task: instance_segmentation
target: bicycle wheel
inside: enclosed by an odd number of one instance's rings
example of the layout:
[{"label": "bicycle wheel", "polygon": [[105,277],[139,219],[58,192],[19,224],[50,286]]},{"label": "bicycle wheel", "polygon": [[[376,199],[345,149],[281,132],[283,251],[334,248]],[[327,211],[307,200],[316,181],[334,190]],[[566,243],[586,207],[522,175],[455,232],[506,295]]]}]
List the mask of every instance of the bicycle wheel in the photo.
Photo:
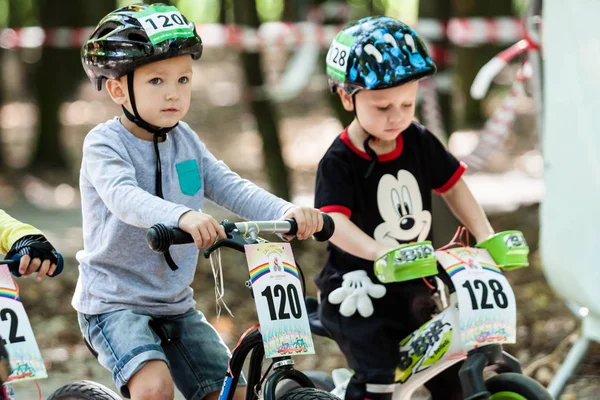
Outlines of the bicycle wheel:
[{"label": "bicycle wheel", "polygon": [[115,392],[100,384],[92,381],[82,380],[74,381],[59,388],[49,396],[47,400],[123,400]]},{"label": "bicycle wheel", "polygon": [[487,390],[491,393],[490,400],[554,400],[542,385],[533,379],[517,373],[502,373],[489,379],[485,382]]},{"label": "bicycle wheel", "polygon": [[[328,392],[332,391],[335,387],[332,377],[328,374],[322,371],[302,371],[314,384],[315,388],[323,390]],[[289,392],[294,389],[300,388],[300,384],[292,380],[284,379],[277,386],[275,394],[277,399],[280,399],[284,394]]]},{"label": "bicycle wheel", "polygon": [[296,388],[282,395],[278,400],[340,400],[336,396],[326,391],[320,389],[312,388]]}]

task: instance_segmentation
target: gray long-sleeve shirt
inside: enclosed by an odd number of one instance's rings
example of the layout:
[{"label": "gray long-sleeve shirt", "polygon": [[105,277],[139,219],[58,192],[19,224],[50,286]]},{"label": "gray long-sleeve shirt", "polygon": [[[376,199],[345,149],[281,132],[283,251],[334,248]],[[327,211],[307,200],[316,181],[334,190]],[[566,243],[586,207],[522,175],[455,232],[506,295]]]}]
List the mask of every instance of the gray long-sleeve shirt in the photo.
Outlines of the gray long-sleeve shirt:
[{"label": "gray long-sleeve shirt", "polygon": [[182,122],[168,134],[168,139],[159,144],[162,169],[162,183],[165,200],[155,196],[155,154],[152,142],[140,139],[132,134],[115,118],[95,127],[85,138],[80,176],[80,185],[83,221],[84,250],[78,252],[79,276],[72,304],[77,311],[88,314],[99,314],[120,309],[134,309],[158,315],[174,315],[183,313],[195,305],[190,284],[194,277],[198,252],[193,244],[172,246],[171,254],[179,269],[173,272],[166,263],[163,256],[150,250],[146,242],[146,229],[159,222],[176,228],[180,216],[189,210],[202,209],[205,197],[248,220],[262,220],[279,219],[292,205],[243,179],[214,157],[187,124]]}]

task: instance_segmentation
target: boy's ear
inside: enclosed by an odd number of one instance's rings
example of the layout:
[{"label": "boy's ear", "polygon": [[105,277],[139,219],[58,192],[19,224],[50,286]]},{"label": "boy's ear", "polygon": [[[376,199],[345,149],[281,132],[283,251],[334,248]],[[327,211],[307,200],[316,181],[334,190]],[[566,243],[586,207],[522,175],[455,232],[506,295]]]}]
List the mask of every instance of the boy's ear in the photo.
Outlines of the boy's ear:
[{"label": "boy's ear", "polygon": [[107,79],[105,85],[106,89],[113,101],[117,104],[121,105],[125,104],[128,100],[128,93],[126,88],[125,83],[122,78],[118,79]]},{"label": "boy's ear", "polygon": [[353,96],[349,95],[343,88],[339,87],[337,89],[337,93],[339,96],[343,106],[346,111],[354,111]]}]

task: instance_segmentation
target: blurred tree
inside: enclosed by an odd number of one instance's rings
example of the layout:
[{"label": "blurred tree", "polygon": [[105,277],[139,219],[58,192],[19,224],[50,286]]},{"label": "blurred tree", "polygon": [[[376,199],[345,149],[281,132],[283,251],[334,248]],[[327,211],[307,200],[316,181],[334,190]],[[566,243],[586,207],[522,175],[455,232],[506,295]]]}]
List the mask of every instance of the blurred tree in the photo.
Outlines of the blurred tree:
[{"label": "blurred tree", "polygon": [[[462,119],[457,125],[468,128],[473,127],[480,128],[486,119],[482,112],[481,102],[471,98],[469,92],[472,82],[480,68],[496,54],[507,46],[486,45],[475,47],[455,47],[453,54],[455,58],[456,82],[454,104],[459,106],[454,108],[454,113]],[[479,1],[469,0],[451,0],[452,17],[462,18],[475,17],[489,17],[512,16],[513,12],[512,0]]]},{"label": "blurred tree", "polygon": [[[262,56],[260,52],[251,52],[244,49],[241,54],[241,59],[246,81],[246,97],[250,102],[250,107],[255,118],[263,143],[263,151],[271,192],[285,199],[290,199],[289,175],[283,159],[279,137],[277,109],[269,99],[263,88],[265,83],[261,66]],[[236,24],[256,28],[260,23],[256,6],[253,1],[245,0],[234,0],[234,19]]]},{"label": "blurred tree", "polygon": [[[323,24],[329,24],[341,26],[348,22],[343,13],[333,11],[329,12],[326,10],[336,10],[337,7],[328,7],[331,6],[338,6],[345,5],[347,1],[341,0],[313,0],[313,7],[318,7],[323,16]],[[354,117],[352,113],[345,110],[337,94],[331,94],[328,88],[327,93],[329,103],[337,119],[345,126],[349,125],[352,121]],[[326,57],[329,46],[326,46],[320,58],[323,73],[326,77]]]},{"label": "blurred tree", "polygon": [[367,0],[367,5],[368,15],[384,15],[387,3],[387,0]]},{"label": "blurred tree", "polygon": [[227,11],[228,1],[226,0],[219,0],[219,18],[218,22],[221,24],[227,24],[229,20]]},{"label": "blurred tree", "polygon": [[[432,200],[433,226],[434,246],[438,247],[450,241],[460,223],[456,217],[454,216],[441,196],[433,195]],[[447,0],[420,0],[419,5],[419,18],[430,18],[444,23],[449,19],[451,7]],[[451,121],[451,95],[450,88],[436,86],[440,110],[443,121],[443,128],[447,134],[452,132]],[[438,71],[436,75],[433,79],[435,83],[438,79],[444,82],[448,82],[451,78],[446,76],[453,73],[449,65],[442,60],[436,60]],[[429,51],[431,52],[433,46],[440,50],[438,54],[445,54],[450,51],[450,45],[447,38],[444,34],[442,40],[430,42]],[[421,102],[420,111],[422,123],[423,121],[423,102]],[[440,132],[434,132],[437,136]]]},{"label": "blurred tree", "polygon": [[281,20],[282,15],[284,7],[284,0],[255,0],[254,2],[259,18],[260,22],[266,22],[277,21]]},{"label": "blurred tree", "polygon": [[[441,116],[442,114],[444,132],[448,133],[452,132],[451,119],[451,89],[449,84],[443,85],[441,83],[453,81],[453,71],[451,67],[449,57],[444,57],[451,51],[451,46],[446,35],[442,35],[441,40],[431,40],[427,42],[430,54],[435,47],[438,54],[443,55],[441,60],[435,60],[437,68],[437,72],[433,79],[436,81],[436,86]],[[445,24],[450,16],[451,8],[450,3],[446,0],[420,0],[418,15],[420,19],[433,19]],[[423,110],[421,102],[420,113],[422,117]],[[435,132],[436,136],[439,133]]]},{"label": "blurred tree", "polygon": [[[11,28],[32,25],[36,23],[33,0],[1,0],[0,5],[0,28],[9,27]],[[0,167],[4,171],[6,168],[6,163],[2,149],[2,142],[0,139]],[[4,65],[7,58],[6,56],[9,50],[1,49],[0,47],[0,66]],[[5,88],[3,83],[0,79],[0,107],[5,100]],[[9,51],[21,54],[25,51],[33,52],[31,50],[15,49]],[[22,63],[22,58],[18,61]]]},{"label": "blurred tree", "polygon": [[299,21],[305,19],[306,11],[306,6],[309,0],[284,0],[282,18],[283,21]]},{"label": "blurred tree", "polygon": [[[61,126],[59,112],[61,103],[70,97],[76,87],[84,77],[80,61],[80,48],[59,48],[43,47],[40,60],[35,64],[35,96],[39,110],[39,124],[32,157],[28,169],[34,172],[45,174],[49,171],[67,171],[69,164],[67,155],[60,136]],[[115,0],[73,1],[67,8],[62,0],[38,0],[40,24],[51,34],[50,29],[60,27],[94,26],[104,16],[109,12],[115,9],[117,5]]]},{"label": "blurred tree", "polygon": [[[0,14],[7,13],[0,16],[1,17],[5,17],[0,20],[0,29],[5,28],[8,24],[8,18],[10,18],[9,9],[9,4],[4,1],[0,1]],[[0,171],[5,170],[6,164],[4,160],[2,134],[2,128],[0,124]],[[0,111],[4,102],[4,81],[2,78],[4,78],[3,74],[0,75]],[[4,54],[6,50],[0,47],[0,66],[3,66]]]}]

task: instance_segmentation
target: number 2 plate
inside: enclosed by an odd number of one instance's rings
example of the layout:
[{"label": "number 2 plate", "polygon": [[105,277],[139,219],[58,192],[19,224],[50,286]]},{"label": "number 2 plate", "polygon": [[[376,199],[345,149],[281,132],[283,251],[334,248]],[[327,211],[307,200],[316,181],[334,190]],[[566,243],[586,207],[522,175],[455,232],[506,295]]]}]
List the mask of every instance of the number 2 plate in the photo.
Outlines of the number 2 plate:
[{"label": "number 2 plate", "polygon": [[455,287],[458,298],[460,326],[461,330],[460,335],[463,346],[471,347],[497,343],[516,343],[516,303],[513,290],[500,269],[494,262],[486,250],[473,248],[455,248],[449,250],[436,252],[436,257],[452,280]]},{"label": "number 2 plate", "polygon": [[6,265],[0,264],[0,334],[8,352],[12,371],[8,381],[14,382],[22,380],[47,378],[47,374],[39,348],[36,341],[27,315],[18,295],[17,288]]},{"label": "number 2 plate", "polygon": [[290,244],[286,243],[265,243],[244,246],[249,269],[251,282],[264,344],[266,358],[305,354],[314,354],[314,347],[301,287],[298,270],[295,264]]}]

